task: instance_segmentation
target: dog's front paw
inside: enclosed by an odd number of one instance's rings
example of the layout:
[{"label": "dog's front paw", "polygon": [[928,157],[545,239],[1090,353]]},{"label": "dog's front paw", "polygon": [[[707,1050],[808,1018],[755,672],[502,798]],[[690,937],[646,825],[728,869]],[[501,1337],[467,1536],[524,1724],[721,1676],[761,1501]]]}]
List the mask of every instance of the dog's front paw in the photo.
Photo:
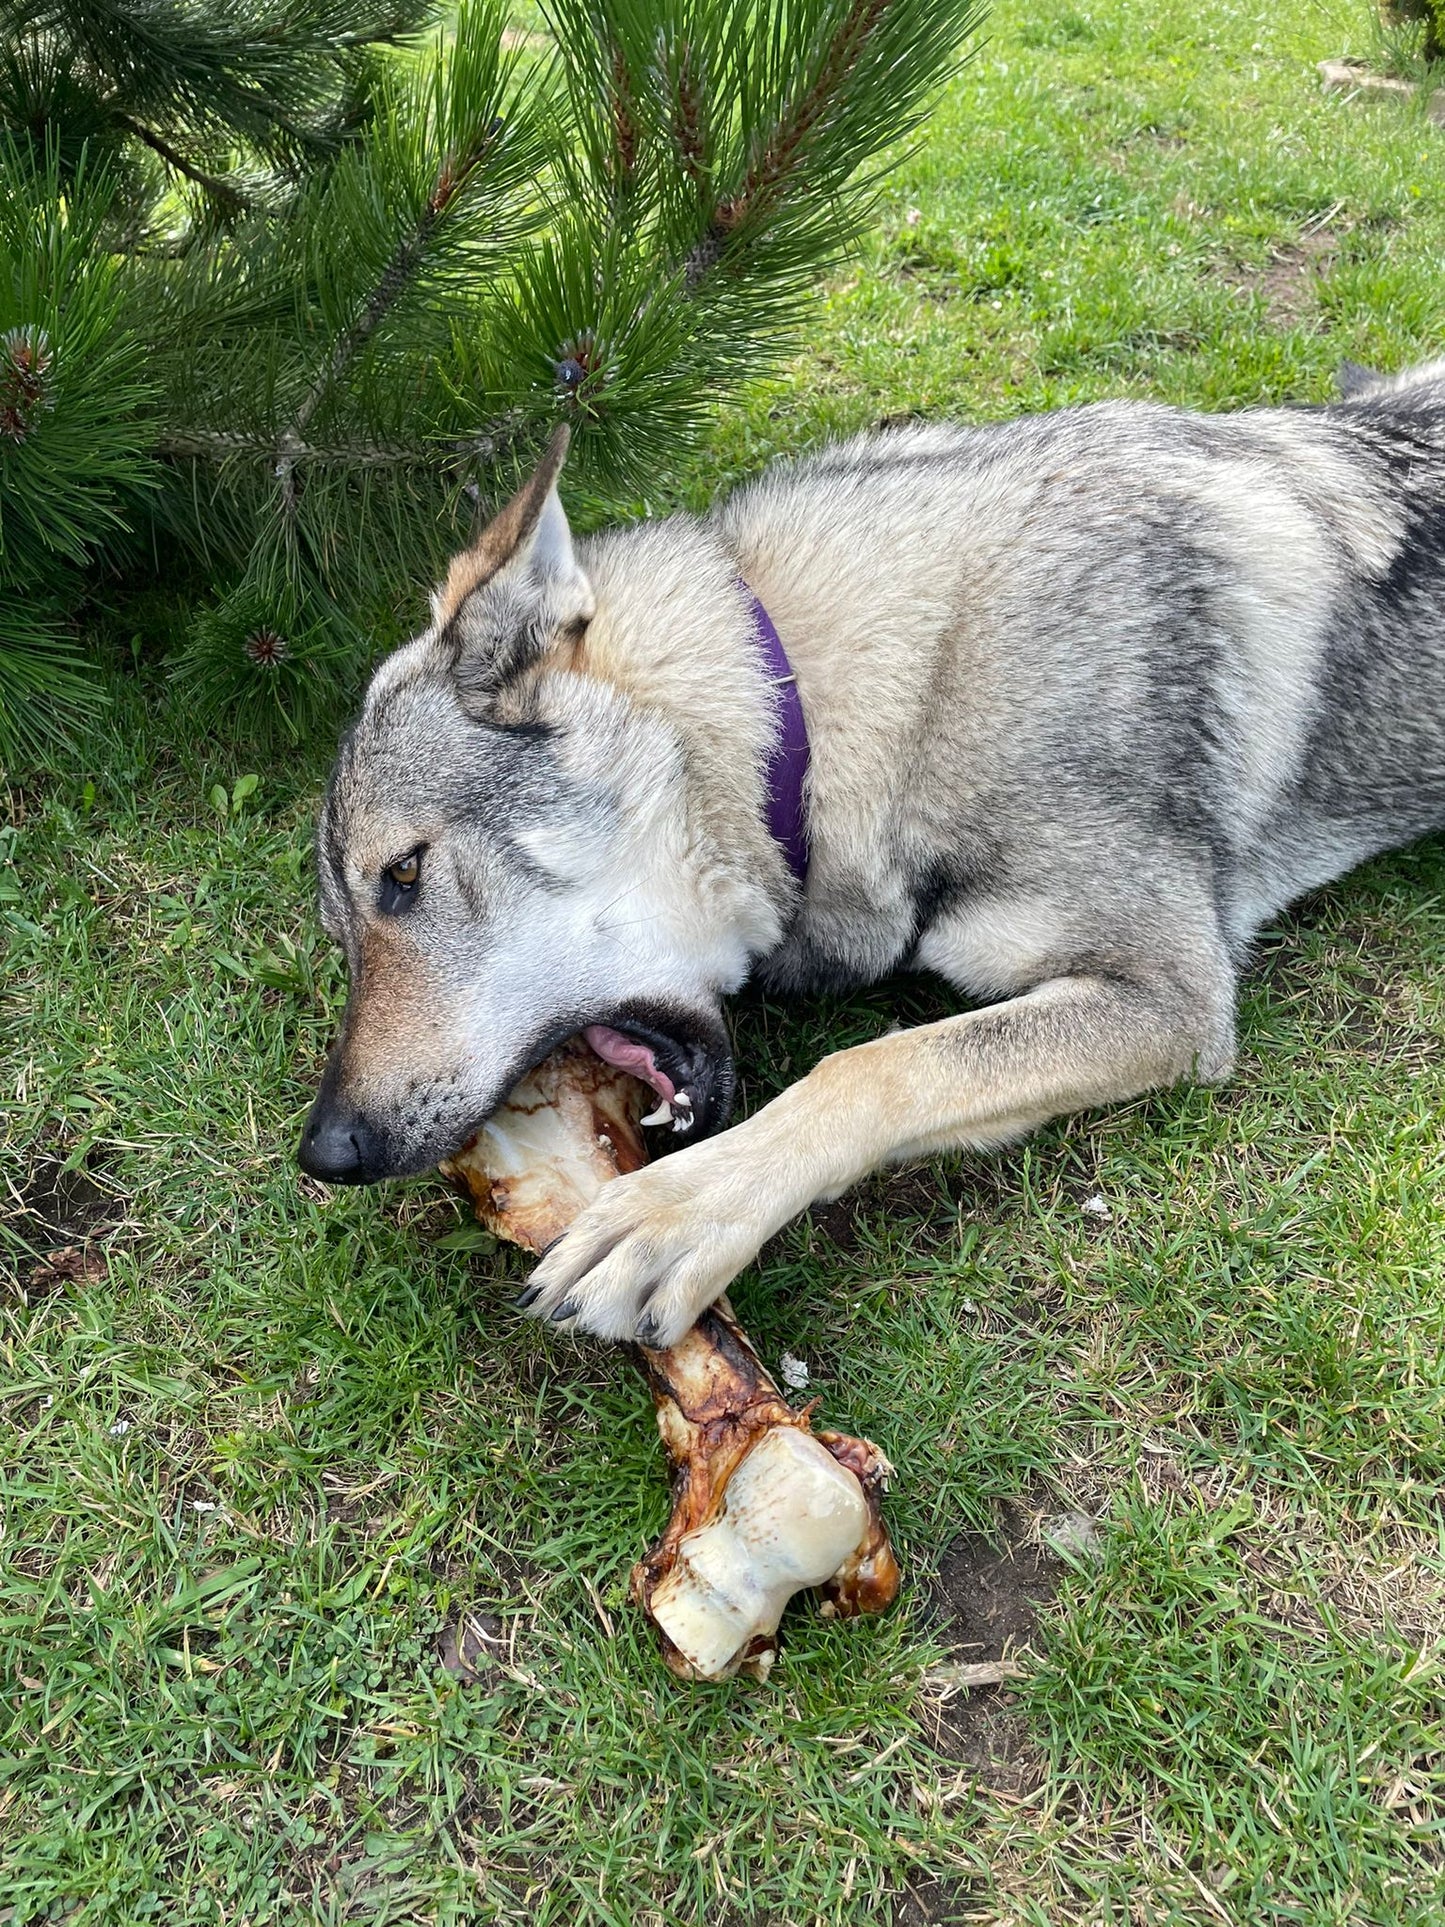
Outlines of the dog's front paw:
[{"label": "dog's front paw", "polygon": [[519,1303],[534,1316],[549,1319],[560,1328],[616,1341],[633,1340],[658,1348],[675,1343],[753,1257],[774,1226],[762,1210],[756,1184],[750,1197],[736,1157],[723,1149],[733,1132],[723,1138],[687,1149],[608,1184],[537,1267]]}]

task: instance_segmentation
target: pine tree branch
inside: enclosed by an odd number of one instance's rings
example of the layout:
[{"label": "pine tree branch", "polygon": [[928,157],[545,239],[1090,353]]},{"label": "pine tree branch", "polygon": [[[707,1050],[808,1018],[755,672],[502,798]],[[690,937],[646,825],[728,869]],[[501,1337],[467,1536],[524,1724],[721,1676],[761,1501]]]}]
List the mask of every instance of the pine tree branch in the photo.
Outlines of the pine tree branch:
[{"label": "pine tree branch", "polygon": [[291,466],[326,465],[354,468],[435,468],[440,461],[492,461],[503,455],[525,429],[525,419],[513,410],[470,436],[441,439],[418,445],[354,442],[318,444],[246,434],[242,432],[181,429],[163,436],[153,445],[155,454],[165,459],[225,462],[242,456],[274,462],[278,478],[283,462]]},{"label": "pine tree branch", "polygon": [[854,0],[811,87],[787,115],[782,118],[751,167],[739,193],[719,207],[716,220],[729,232],[773,201],[784,186],[816,126],[856,66],[869,38],[893,0]]},{"label": "pine tree branch", "polygon": [[295,469],[307,427],[325,398],[375,332],[415,276],[437,228],[496,143],[502,131],[501,118],[494,118],[465,155],[445,157],[416,224],[403,236],[355,320],[337,336],[322,372],[300,402],[291,424],[279,438],[276,470],[286,512],[294,512],[296,500]]},{"label": "pine tree branch", "polygon": [[680,50],[673,120],[673,132],[678,158],[686,177],[698,186],[704,184],[710,171],[708,161],[709,145],[706,118],[707,100],[705,90],[695,70],[693,48],[686,41]]},{"label": "pine tree branch", "polygon": [[611,46],[612,104],[612,126],[616,172],[615,186],[618,192],[625,192],[635,180],[639,137],[631,79],[622,45],[614,39]]},{"label": "pine tree branch", "polygon": [[691,294],[719,262],[733,232],[775,205],[804,154],[810,138],[855,67],[892,0],[854,0],[813,81],[801,98],[779,119],[753,161],[738,192],[719,204],[705,233],[684,260],[684,287]]},{"label": "pine tree branch", "polygon": [[[168,459],[202,459],[222,462],[239,456],[261,458],[281,464],[282,446],[267,437],[238,432],[183,429],[161,437],[155,445],[155,453]],[[365,443],[308,444],[292,439],[286,443],[285,458],[291,465],[329,463],[358,467],[419,466],[435,461],[438,448]]]},{"label": "pine tree branch", "polygon": [[254,206],[254,202],[225,180],[208,174],[190,162],[155,131],[127,114],[116,112],[113,116],[115,124],[154,151],[168,166],[188,179],[236,213],[249,212]]}]

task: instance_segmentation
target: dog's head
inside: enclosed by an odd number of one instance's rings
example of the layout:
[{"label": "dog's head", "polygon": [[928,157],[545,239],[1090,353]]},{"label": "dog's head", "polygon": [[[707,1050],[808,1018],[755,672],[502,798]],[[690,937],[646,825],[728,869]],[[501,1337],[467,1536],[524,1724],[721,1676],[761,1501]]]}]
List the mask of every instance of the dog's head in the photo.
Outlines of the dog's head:
[{"label": "dog's head", "polygon": [[526,1071],[567,1036],[589,1026],[602,1053],[639,1070],[663,1096],[686,1092],[677,1122],[696,1137],[725,1121],[734,1082],[720,996],[740,979],[746,961],[688,888],[683,754],[679,736],[662,718],[578,665],[595,602],[555,489],[567,442],[559,432],[537,472],[453,566],[432,604],[432,626],[381,664],[339,755],[318,827],[318,862],[323,923],[346,953],[351,988],[343,1025],[303,1132],[299,1159],[308,1172],[332,1182],[364,1182],[421,1171],[459,1149]]}]

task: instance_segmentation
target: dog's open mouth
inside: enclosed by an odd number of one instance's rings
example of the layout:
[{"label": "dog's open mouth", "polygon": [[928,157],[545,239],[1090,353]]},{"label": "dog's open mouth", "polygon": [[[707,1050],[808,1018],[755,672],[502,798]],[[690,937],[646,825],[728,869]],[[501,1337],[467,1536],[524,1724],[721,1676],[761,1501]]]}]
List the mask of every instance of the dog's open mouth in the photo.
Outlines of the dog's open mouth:
[{"label": "dog's open mouth", "polygon": [[586,1043],[605,1063],[628,1073],[650,1086],[659,1101],[657,1107],[640,1121],[645,1126],[671,1125],[674,1131],[687,1131],[694,1121],[694,1101],[689,1091],[679,1087],[658,1061],[658,1045],[608,1025],[595,1024],[584,1027],[581,1034]]},{"label": "dog's open mouth", "polygon": [[579,1025],[578,1035],[606,1065],[630,1074],[651,1090],[657,1103],[642,1121],[647,1126],[668,1128],[673,1135],[688,1141],[706,1136],[727,1124],[735,1087],[730,1040],[719,1014],[648,1003],[608,1011],[606,1020]]}]

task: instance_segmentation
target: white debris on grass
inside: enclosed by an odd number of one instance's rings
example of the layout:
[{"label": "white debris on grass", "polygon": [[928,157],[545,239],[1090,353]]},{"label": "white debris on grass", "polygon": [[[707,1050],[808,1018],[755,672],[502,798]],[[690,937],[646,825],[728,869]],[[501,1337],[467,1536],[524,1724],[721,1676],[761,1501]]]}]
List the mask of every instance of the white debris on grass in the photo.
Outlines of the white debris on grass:
[{"label": "white debris on grass", "polygon": [[792,1390],[800,1390],[806,1387],[810,1381],[810,1369],[804,1361],[790,1353],[784,1351],[780,1363],[780,1374],[785,1385]]},{"label": "white debris on grass", "polygon": [[109,1435],[116,1438],[122,1438],[127,1435],[132,1428],[130,1420],[118,1419],[108,1427]]},{"label": "white debris on grass", "polygon": [[1102,1220],[1108,1220],[1112,1215],[1111,1207],[1103,1194],[1094,1194],[1084,1200],[1081,1206],[1083,1212]]}]

